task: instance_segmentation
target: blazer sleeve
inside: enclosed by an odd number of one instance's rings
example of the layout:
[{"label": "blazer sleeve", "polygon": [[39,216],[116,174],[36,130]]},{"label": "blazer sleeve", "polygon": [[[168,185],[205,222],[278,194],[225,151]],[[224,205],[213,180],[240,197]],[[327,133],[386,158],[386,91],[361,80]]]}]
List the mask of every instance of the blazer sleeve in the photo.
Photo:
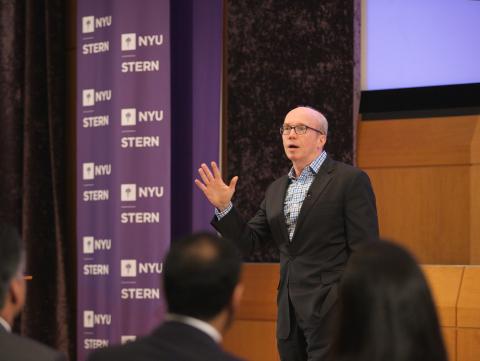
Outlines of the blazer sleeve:
[{"label": "blazer sleeve", "polygon": [[347,189],[345,200],[345,225],[347,244],[350,251],[355,251],[358,246],[364,242],[373,241],[379,239],[379,231],[375,197],[369,177],[365,172],[360,171],[353,177]]},{"label": "blazer sleeve", "polygon": [[244,255],[249,255],[264,244],[266,242],[271,239],[271,233],[266,214],[266,200],[264,199],[254,217],[247,222],[244,221],[234,206],[229,213],[219,220],[214,216],[211,223],[214,228],[224,237],[230,239],[236,243]]}]

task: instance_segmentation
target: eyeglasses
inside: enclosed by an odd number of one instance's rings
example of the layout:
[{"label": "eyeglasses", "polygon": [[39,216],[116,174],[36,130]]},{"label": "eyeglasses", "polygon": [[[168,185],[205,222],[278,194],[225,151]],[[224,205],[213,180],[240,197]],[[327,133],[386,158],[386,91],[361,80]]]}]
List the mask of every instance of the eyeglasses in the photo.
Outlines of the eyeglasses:
[{"label": "eyeglasses", "polygon": [[310,129],[321,134],[323,134],[323,132],[314,128],[304,125],[297,125],[295,126],[285,125],[281,127],[280,128],[280,134],[285,135],[291,134],[290,133],[291,129],[295,129],[294,130],[297,135],[301,135],[306,133],[307,129]]}]

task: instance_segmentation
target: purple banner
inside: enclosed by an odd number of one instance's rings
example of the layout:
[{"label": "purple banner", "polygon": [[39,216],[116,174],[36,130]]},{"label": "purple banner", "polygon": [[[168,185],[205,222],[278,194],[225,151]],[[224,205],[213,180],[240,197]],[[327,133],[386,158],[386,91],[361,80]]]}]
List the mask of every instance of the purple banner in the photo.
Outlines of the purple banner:
[{"label": "purple banner", "polygon": [[171,141],[170,136],[170,2],[166,0],[83,0],[78,2],[77,55],[77,223],[78,265],[78,323],[77,338],[78,360],[83,361],[92,349],[126,342],[148,332],[162,321],[164,305],[160,284],[164,256],[169,246],[170,238]]},{"label": "purple banner", "polygon": [[212,230],[210,224],[213,213],[213,207],[206,199],[202,192],[194,186],[193,179],[198,178],[198,167],[204,162],[215,161],[221,165],[219,157],[220,151],[220,141],[222,98],[222,69],[223,35],[223,0],[210,0],[208,1],[193,1],[192,18],[192,112],[193,116],[192,127],[192,170],[193,178],[191,183],[194,188],[192,199],[192,231],[205,230]]}]

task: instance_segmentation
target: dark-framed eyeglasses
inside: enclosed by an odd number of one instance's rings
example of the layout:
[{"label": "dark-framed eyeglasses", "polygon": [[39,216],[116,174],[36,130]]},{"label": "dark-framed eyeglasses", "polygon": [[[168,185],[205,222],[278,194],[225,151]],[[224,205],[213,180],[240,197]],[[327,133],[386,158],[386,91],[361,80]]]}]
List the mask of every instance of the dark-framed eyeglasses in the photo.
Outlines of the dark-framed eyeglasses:
[{"label": "dark-framed eyeglasses", "polygon": [[302,125],[297,125],[293,126],[287,125],[280,127],[280,134],[283,135],[288,135],[293,128],[294,130],[297,135],[301,135],[305,134],[308,129],[310,129],[321,134],[325,134],[323,132],[317,129],[304,125],[300,124]]}]

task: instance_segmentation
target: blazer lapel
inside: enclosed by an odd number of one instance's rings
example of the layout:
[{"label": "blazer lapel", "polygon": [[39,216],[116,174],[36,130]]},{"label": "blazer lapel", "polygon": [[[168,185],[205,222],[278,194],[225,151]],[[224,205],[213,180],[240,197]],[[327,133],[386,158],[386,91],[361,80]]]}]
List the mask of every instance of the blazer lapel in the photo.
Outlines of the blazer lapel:
[{"label": "blazer lapel", "polygon": [[284,201],[288,185],[289,179],[287,175],[280,178],[275,187],[272,191],[272,210],[273,214],[278,214],[277,220],[279,228],[284,239],[288,244],[289,240],[288,232],[285,220],[284,209]]},{"label": "blazer lapel", "polygon": [[321,167],[310,187],[306,197],[302,205],[297,221],[292,241],[294,240],[306,218],[309,212],[314,204],[318,199],[325,189],[333,177],[333,172],[335,168],[335,163],[328,157],[327,157]]}]

